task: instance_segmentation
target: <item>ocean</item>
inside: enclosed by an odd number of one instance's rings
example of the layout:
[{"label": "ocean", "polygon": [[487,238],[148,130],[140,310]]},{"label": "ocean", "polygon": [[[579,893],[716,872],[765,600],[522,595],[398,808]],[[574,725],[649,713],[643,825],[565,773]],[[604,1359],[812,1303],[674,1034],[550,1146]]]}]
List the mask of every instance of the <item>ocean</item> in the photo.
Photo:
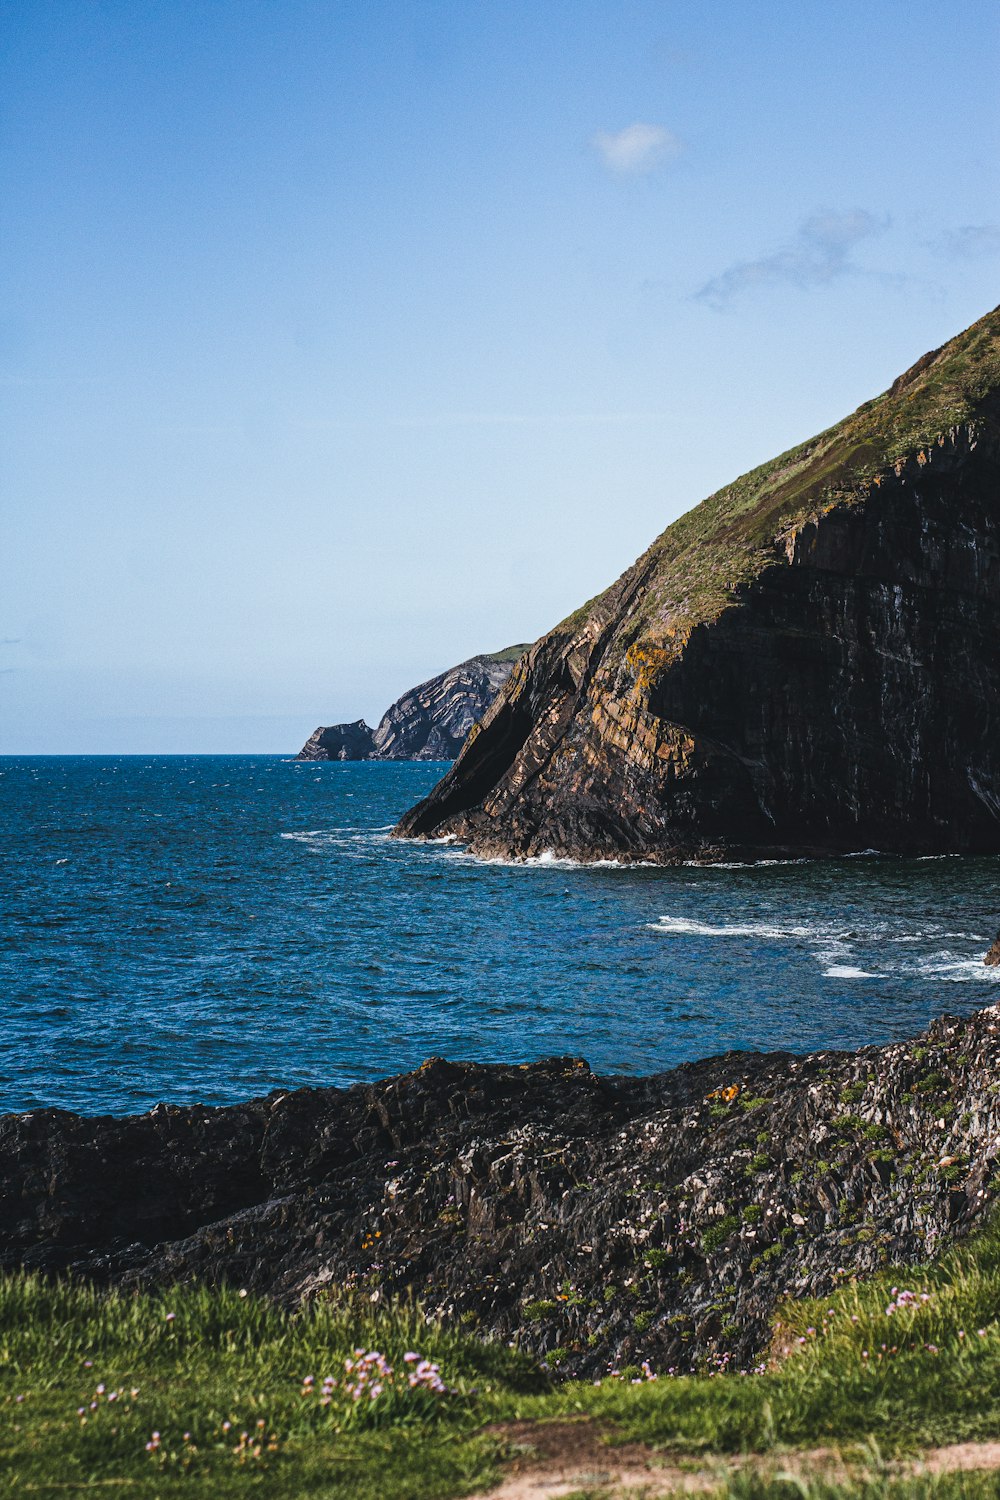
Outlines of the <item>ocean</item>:
[{"label": "ocean", "polygon": [[0,758],[0,1112],[58,1107],[90,1114],[135,1112],[161,1101],[218,1104],[282,1089],[370,1080],[414,1068],[431,1055],[496,1062],[572,1054],[604,1073],[650,1073],[727,1049],[847,1048],[911,1035],[942,1011],[965,1013],[1000,1000],[1000,970],[985,970],[981,958],[1000,924],[997,859],[897,859],[871,851],[836,861],[665,869],[538,860],[527,864],[480,862],[452,844],[403,844],[388,837],[396,818],[431,787],[445,767],[426,763],[300,763],[278,756]]}]

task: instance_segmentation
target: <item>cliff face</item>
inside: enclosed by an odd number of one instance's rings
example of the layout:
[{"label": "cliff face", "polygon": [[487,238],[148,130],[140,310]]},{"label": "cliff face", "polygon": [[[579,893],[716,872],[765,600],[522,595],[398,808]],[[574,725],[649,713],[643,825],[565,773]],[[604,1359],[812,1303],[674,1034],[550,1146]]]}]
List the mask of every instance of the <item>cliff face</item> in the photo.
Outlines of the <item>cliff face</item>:
[{"label": "cliff face", "polygon": [[520,644],[495,654],[475,656],[407,692],[388,709],[374,731],[363,721],[316,729],[296,758],[303,760],[364,760],[368,759],[453,760],[459,753],[471,727],[483,717],[510,676],[514,664],[528,647]]},{"label": "cliff face", "polygon": [[616,584],[536,643],[446,777],[398,826],[402,836],[454,834],[482,853],[527,856],[547,850],[582,858],[613,857],[663,861],[878,849],[917,852],[1000,851],[1000,309],[902,375],[891,390],[824,434],[722,490],[670,527]]},{"label": "cliff face", "polygon": [[558,1059],[523,1067],[430,1062],[413,1074],[347,1090],[306,1089],[226,1108],[161,1106],[132,1119],[84,1118],[54,1109],[0,1118],[0,1268],[21,1266],[125,1285],[223,1280],[294,1303],[327,1286],[417,1295],[429,1309],[542,1355],[561,1349],[560,1372],[590,1375],[648,1357],[659,1370],[732,1356],[737,1368],[761,1356],[770,1318],[782,1296],[827,1294],[843,1273],[928,1261],[993,1210],[1000,1166],[1000,1019],[994,1009],[963,1020],[944,1018],[914,1041],[843,1054],[732,1053],[649,1078],[598,1078],[581,1061]]},{"label": "cliff face", "polygon": [[364,760],[372,758],[374,746],[374,733],[364,720],[324,727],[320,726],[315,730],[296,757],[299,760],[315,761],[320,760]]}]

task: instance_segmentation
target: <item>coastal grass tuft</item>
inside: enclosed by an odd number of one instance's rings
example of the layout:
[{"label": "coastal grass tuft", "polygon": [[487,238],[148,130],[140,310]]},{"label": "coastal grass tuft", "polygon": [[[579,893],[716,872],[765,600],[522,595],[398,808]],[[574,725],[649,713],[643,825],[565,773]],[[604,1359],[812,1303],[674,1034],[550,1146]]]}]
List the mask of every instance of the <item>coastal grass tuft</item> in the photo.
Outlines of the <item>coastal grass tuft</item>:
[{"label": "coastal grass tuft", "polygon": [[928,1268],[887,1270],[863,1282],[848,1281],[824,1299],[785,1301],[774,1320],[772,1352],[756,1372],[657,1378],[608,1379],[595,1386],[577,1382],[517,1405],[520,1416],[584,1413],[614,1425],[617,1437],[710,1452],[751,1451],[875,1439],[890,1452],[904,1452],[962,1441],[995,1439],[1000,1431],[1000,1220],[996,1217],[987,1228]]},{"label": "coastal grass tuft", "polygon": [[16,1495],[56,1487],[61,1493],[119,1484],[135,1496],[291,1496],[426,1497],[457,1494],[492,1474],[497,1444],[469,1434],[484,1401],[541,1386],[542,1376],[527,1358],[502,1344],[487,1343],[425,1319],[415,1304],[381,1309],[363,1296],[318,1299],[295,1314],[234,1289],[179,1288],[166,1293],[130,1294],[17,1274],[0,1278],[0,1485]]},{"label": "coastal grass tuft", "polygon": [[504,1423],[591,1418],[612,1442],[639,1441],[691,1456],[711,1477],[721,1455],[786,1454],[818,1446],[886,1456],[848,1482],[764,1472],[720,1473],[714,1494],[747,1500],[784,1497],[936,1497],[996,1495],[998,1476],[894,1477],[889,1460],[941,1444],[995,1438],[1000,1431],[1000,1217],[982,1231],[928,1268],[887,1271],[859,1284],[847,1279],[826,1299],[784,1302],[775,1320],[771,1353],[754,1372],[735,1373],[723,1357],[701,1374],[678,1376],[644,1367],[620,1371],[601,1381],[553,1385],[516,1349],[429,1321],[413,1303],[385,1308],[362,1294],[321,1298],[296,1313],[233,1289],[182,1288],[158,1293],[109,1292],[20,1273],[0,1278],[0,1485],[7,1494],[71,1493],[115,1486],[136,1497],[265,1495],[276,1500],[349,1496],[420,1500],[466,1494],[498,1478],[505,1450]]}]

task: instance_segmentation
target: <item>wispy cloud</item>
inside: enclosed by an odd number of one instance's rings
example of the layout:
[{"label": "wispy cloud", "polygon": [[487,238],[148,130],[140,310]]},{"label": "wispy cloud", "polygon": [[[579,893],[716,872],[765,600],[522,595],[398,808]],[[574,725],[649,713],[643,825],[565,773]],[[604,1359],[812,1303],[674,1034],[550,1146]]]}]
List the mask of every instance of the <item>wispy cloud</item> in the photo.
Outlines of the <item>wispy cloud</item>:
[{"label": "wispy cloud", "polygon": [[967,225],[947,231],[930,246],[939,253],[956,260],[970,260],[1000,255],[1000,226],[988,223],[977,225]]},{"label": "wispy cloud", "polygon": [[888,227],[888,220],[876,217],[862,208],[845,211],[824,210],[804,219],[791,243],[773,253],[756,259],[736,262],[704,284],[694,295],[716,309],[724,308],[743,293],[764,286],[785,285],[805,289],[823,286],[843,276],[858,273],[859,268],[852,259],[852,251],[859,242],[878,234]]},{"label": "wispy cloud", "polygon": [[683,150],[683,143],[674,133],[662,126],[643,122],[635,122],[617,132],[598,131],[592,138],[591,143],[606,167],[617,175],[646,175],[669,160],[676,159]]}]

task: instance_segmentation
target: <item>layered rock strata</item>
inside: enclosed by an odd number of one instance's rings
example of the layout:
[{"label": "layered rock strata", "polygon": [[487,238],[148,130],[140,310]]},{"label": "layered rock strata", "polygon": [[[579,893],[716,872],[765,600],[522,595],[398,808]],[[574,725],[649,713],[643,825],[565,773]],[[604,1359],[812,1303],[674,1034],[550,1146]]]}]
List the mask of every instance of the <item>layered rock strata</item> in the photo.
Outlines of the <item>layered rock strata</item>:
[{"label": "layered rock strata", "polygon": [[583,1061],[562,1058],[523,1067],[465,1065],[433,1060],[412,1074],[345,1090],[311,1088],[225,1108],[159,1106],[140,1118],[84,1118],[52,1109],[0,1118],[0,1266],[30,1267],[124,1285],[226,1281],[294,1303],[324,1288],[356,1287],[373,1300],[414,1291],[432,1311],[520,1344],[565,1373],[594,1374],[648,1358],[658,1370],[728,1363],[744,1369],[762,1356],[774,1307],[785,1295],[826,1294],[840,1279],[891,1263],[921,1264],[978,1223],[996,1198],[1000,1143],[1000,1015],[988,1009],[965,1020],[944,1017],[913,1042],[810,1055],[732,1053],[649,1078],[595,1077]]},{"label": "layered rock strata", "polygon": [[887,392],[829,431],[729,486],[674,523],[618,582],[539,641],[521,663],[446,777],[398,826],[402,837],[455,835],[480,853],[519,857],[542,853],[659,861],[833,853],[873,847],[894,852],[997,852],[1000,848],[1000,319],[999,310],[916,364]]},{"label": "layered rock strata", "polygon": [[300,760],[453,760],[459,753],[467,735],[489,709],[527,646],[519,645],[494,654],[476,656],[415,687],[401,697],[387,711],[373,731],[364,721],[317,728],[296,757]]}]

